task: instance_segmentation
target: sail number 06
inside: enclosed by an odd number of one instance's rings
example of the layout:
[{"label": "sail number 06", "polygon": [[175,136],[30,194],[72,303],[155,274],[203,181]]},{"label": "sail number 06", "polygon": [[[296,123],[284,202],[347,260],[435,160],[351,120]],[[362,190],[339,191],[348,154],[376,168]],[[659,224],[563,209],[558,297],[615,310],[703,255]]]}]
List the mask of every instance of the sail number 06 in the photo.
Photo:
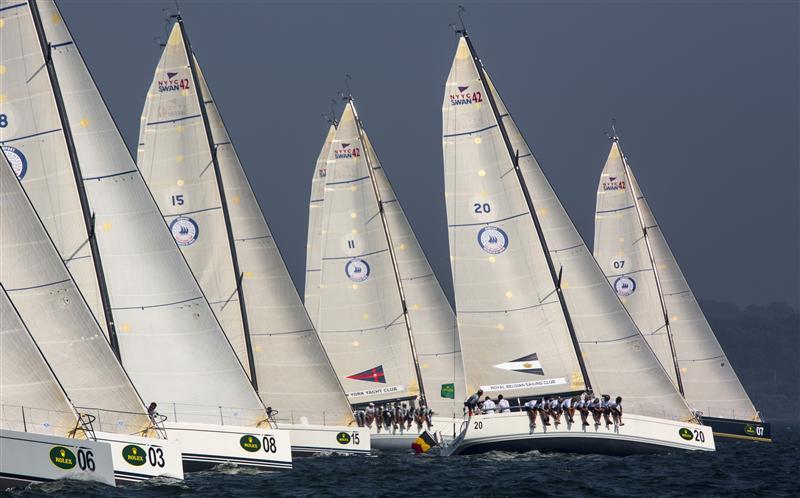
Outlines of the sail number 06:
[{"label": "sail number 06", "polygon": [[81,470],[95,471],[96,466],[95,462],[93,458],[93,452],[90,450],[85,450],[79,448],[77,452],[77,457],[78,465]]}]

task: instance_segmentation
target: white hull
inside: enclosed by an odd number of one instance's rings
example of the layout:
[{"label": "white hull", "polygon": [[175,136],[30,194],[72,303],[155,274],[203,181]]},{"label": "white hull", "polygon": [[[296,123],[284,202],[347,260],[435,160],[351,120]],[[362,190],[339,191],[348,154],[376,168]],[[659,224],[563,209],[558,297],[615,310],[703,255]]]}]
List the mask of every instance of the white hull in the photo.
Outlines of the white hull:
[{"label": "white hull", "polygon": [[140,481],[160,476],[183,480],[184,476],[181,451],[177,441],[142,437],[123,434],[96,432],[95,435],[98,441],[109,443],[111,447],[115,478],[118,484]]},{"label": "white hull", "polygon": [[527,412],[474,416],[467,422],[463,432],[442,453],[451,455],[479,453],[496,450],[521,452],[535,450],[546,451],[622,455],[663,452],[673,449],[715,451],[713,430],[707,426],[642,416],[625,414],[623,418],[624,426],[617,427],[612,424],[608,429],[602,419],[600,426],[596,427],[590,415],[588,428],[582,426],[579,414],[575,415],[573,424],[567,424],[562,416],[561,425],[544,426],[538,418],[535,429],[530,428]]},{"label": "white hull", "polygon": [[16,486],[24,486],[32,482],[44,482],[62,479],[73,479],[100,482],[112,486],[116,485],[110,444],[101,442],[6,430],[0,430],[0,489]]},{"label": "white hull", "polygon": [[[427,428],[423,426],[422,431],[418,431],[416,424],[412,423],[410,431],[391,430],[387,431],[382,428],[379,433],[375,427],[375,423],[370,429],[371,435],[372,447],[384,451],[411,451],[411,443]],[[436,433],[440,433],[446,441],[452,441],[456,436],[462,424],[463,420],[444,417],[432,417],[433,427],[429,432]]]},{"label": "white hull", "polygon": [[289,431],[276,429],[187,423],[164,423],[169,439],[178,441],[182,452],[183,466],[185,472],[209,469],[220,464],[231,464],[266,469],[292,469],[291,440]]},{"label": "white hull", "polygon": [[351,454],[369,454],[371,450],[371,436],[367,428],[352,427],[291,424],[279,423],[280,428],[289,431],[291,435],[291,448],[293,457],[309,456],[322,453]]}]

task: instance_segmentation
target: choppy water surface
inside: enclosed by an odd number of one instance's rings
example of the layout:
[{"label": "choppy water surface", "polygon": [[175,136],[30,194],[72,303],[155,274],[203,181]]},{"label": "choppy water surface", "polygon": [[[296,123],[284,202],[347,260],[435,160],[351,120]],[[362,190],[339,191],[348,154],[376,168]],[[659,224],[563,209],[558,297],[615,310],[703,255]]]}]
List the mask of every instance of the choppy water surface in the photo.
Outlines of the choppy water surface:
[{"label": "choppy water surface", "polygon": [[291,495],[296,496],[479,496],[537,495],[606,497],[611,496],[742,496],[746,495],[799,496],[798,477],[800,463],[800,427],[772,426],[777,440],[771,444],[744,442],[718,442],[717,453],[681,453],[625,457],[586,456],[530,453],[518,454],[495,452],[482,455],[459,457],[386,453],[352,458],[325,456],[295,460],[293,470],[289,472],[265,472],[236,468],[220,468],[213,471],[188,474],[186,482],[155,481],[114,489],[105,486],[74,482],[48,483],[6,493],[10,496],[101,496],[106,497]]}]

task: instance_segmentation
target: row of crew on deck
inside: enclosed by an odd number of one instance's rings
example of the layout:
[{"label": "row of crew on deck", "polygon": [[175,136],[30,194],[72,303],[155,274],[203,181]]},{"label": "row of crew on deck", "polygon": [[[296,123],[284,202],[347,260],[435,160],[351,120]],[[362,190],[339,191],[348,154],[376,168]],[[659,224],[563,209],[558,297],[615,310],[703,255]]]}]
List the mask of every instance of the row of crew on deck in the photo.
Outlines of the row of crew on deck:
[{"label": "row of crew on deck", "polygon": [[421,432],[424,425],[429,431],[433,426],[432,419],[434,412],[422,403],[416,407],[412,401],[410,407],[406,402],[396,402],[377,405],[370,403],[364,408],[359,409],[354,412],[354,417],[358,426],[372,428],[374,423],[378,433],[384,432],[401,433],[411,430],[412,423],[416,424],[417,432]]},{"label": "row of crew on deck", "polygon": [[[563,416],[565,422],[570,425],[574,423],[574,416],[577,411],[580,415],[582,427],[590,426],[589,415],[591,414],[596,429],[604,421],[607,429],[612,425],[624,425],[622,418],[622,396],[617,396],[613,401],[610,395],[605,394],[594,398],[591,392],[586,392],[579,396],[565,397],[544,397],[532,399],[523,404],[517,409],[527,411],[531,430],[537,426],[537,418],[545,426],[550,426],[551,422],[557,427],[561,422]],[[498,395],[497,402],[487,395],[482,401],[483,390],[479,390],[464,402],[465,410],[470,417],[476,414],[491,415],[497,413],[507,413],[512,411],[512,407],[502,394]]]}]

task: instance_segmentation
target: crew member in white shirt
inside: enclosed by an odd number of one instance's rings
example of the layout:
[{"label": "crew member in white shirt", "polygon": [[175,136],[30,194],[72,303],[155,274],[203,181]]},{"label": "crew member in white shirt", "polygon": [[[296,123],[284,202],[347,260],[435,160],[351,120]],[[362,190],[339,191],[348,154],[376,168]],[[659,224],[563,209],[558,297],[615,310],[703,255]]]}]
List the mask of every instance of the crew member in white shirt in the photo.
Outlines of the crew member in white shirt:
[{"label": "crew member in white shirt", "polygon": [[498,397],[497,407],[499,412],[502,413],[509,413],[510,411],[510,407],[509,402],[505,399],[504,398],[502,394],[501,393]]},{"label": "crew member in white shirt", "polygon": [[487,415],[496,413],[495,412],[496,406],[489,396],[486,396],[481,408],[482,412]]}]

